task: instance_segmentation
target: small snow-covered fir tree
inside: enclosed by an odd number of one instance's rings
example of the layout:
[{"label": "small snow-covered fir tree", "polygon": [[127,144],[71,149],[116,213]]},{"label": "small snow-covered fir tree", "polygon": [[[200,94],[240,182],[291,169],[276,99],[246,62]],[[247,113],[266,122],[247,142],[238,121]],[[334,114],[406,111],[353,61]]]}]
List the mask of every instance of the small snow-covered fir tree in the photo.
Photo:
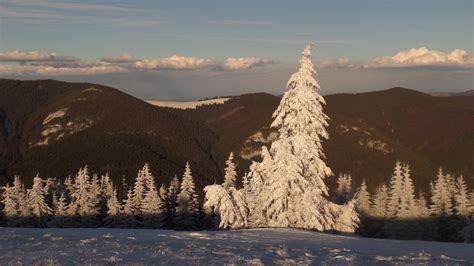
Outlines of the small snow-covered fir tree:
[{"label": "small snow-covered fir tree", "polygon": [[96,200],[92,199],[91,190],[92,186],[87,166],[79,170],[75,178],[74,187],[74,191],[72,195],[72,201],[69,207],[69,211],[68,211],[71,216],[88,217],[95,217],[98,213],[98,208],[96,205]]},{"label": "small snow-covered fir tree", "polygon": [[233,188],[235,187],[226,188],[220,185],[209,185],[204,188],[205,198],[204,208],[210,209],[214,213],[218,215],[219,219],[219,228],[238,228],[247,226],[248,209],[245,198],[242,192]]},{"label": "small snow-covered fir tree", "polygon": [[[123,205],[121,208],[121,215],[115,219],[113,219],[110,223],[113,227],[130,228],[136,228],[137,226],[137,221],[134,214],[138,212],[135,208],[133,191],[130,187],[124,200]],[[108,216],[111,217],[113,216]]]},{"label": "small snow-covered fir tree", "polygon": [[50,177],[46,179],[46,180],[44,188],[46,193],[45,198],[46,203],[50,206],[53,206],[53,198],[55,195],[55,191],[57,191],[58,190],[59,182],[56,178],[52,178]]},{"label": "small snow-covered fir tree", "polygon": [[101,176],[100,182],[100,186],[101,194],[105,196],[107,199],[111,197],[114,192],[115,189],[113,184],[110,178],[108,173],[105,173],[107,174]]},{"label": "small snow-covered fir tree", "polygon": [[129,189],[124,200],[121,213],[125,216],[134,216],[135,212],[136,214],[135,206],[133,202],[134,197],[133,196],[133,191],[130,187]]},{"label": "small snow-covered fir tree", "polygon": [[22,184],[20,177],[15,175],[13,185],[13,191],[14,195],[15,195],[18,212],[18,216],[23,217],[28,217],[31,215],[27,200],[27,193],[23,183]]},{"label": "small snow-covered fir tree", "polygon": [[178,178],[176,174],[171,181],[166,194],[165,207],[164,211],[165,227],[169,228],[173,228],[174,226],[174,220],[177,202],[177,196],[179,193],[180,187],[180,183]]},{"label": "small snow-covered fir tree", "polygon": [[369,192],[368,191],[367,186],[365,181],[364,179],[357,194],[356,199],[357,199],[356,206],[357,210],[361,213],[368,216],[371,214],[371,207],[372,203],[371,202],[371,196]]},{"label": "small snow-covered fir tree", "polygon": [[68,212],[67,211],[68,209],[66,197],[64,193],[61,193],[60,197],[55,201],[54,208],[54,215],[57,217],[63,217],[67,216]]},{"label": "small snow-covered fir tree", "polygon": [[391,178],[389,187],[388,212],[388,217],[397,217],[400,215],[402,203],[402,199],[404,198],[404,193],[403,189],[404,185],[402,165],[400,161],[397,161],[394,170],[393,174]]},{"label": "small snow-covered fir tree", "polygon": [[420,218],[426,219],[427,218],[430,216],[430,211],[428,207],[426,199],[423,192],[420,191],[417,199],[416,200],[415,205],[416,211],[414,212],[415,216],[415,217]]},{"label": "small snow-covered fir tree", "polygon": [[[325,101],[319,93],[320,87],[314,77],[316,73],[311,58],[312,45],[307,45],[303,51],[299,70],[290,77],[287,86],[288,90],[284,95],[277,109],[274,113],[271,127],[278,130],[279,136],[271,145],[270,150],[265,147],[262,148],[262,162],[258,163],[254,162],[251,167],[252,186],[251,201],[249,205],[252,209],[252,220],[255,226],[286,227],[295,227],[319,230],[335,230],[335,216],[341,213],[356,213],[349,205],[338,205],[332,204],[327,200],[328,190],[324,180],[333,173],[324,161],[325,157],[322,146],[322,141],[328,138],[327,127],[329,118],[322,112]],[[341,211],[337,208],[350,208],[346,211]],[[344,215],[348,217],[355,217],[352,215]]]},{"label": "small snow-covered fir tree", "polygon": [[456,184],[455,205],[454,207],[456,215],[463,217],[468,217],[470,214],[470,202],[469,198],[467,185],[464,180],[464,179],[462,175],[456,179]]},{"label": "small snow-covered fir tree", "polygon": [[236,187],[236,176],[237,174],[235,169],[235,165],[233,161],[233,153],[231,152],[227,161],[226,162],[225,174],[224,181],[224,185],[223,183],[224,188],[227,188]]},{"label": "small snow-covered fir tree", "polygon": [[99,179],[97,174],[93,174],[90,182],[91,186],[90,193],[90,199],[94,206],[97,206],[100,210],[100,205],[102,196],[102,192],[101,188],[100,179]]},{"label": "small snow-covered fir tree", "polygon": [[195,191],[195,187],[189,162],[187,162],[183,176],[180,191],[177,197],[177,204],[175,214],[174,224],[176,229],[195,229],[198,227],[199,211],[199,204],[197,195]]},{"label": "small snow-covered fir tree", "polygon": [[45,197],[46,193],[45,189],[43,185],[43,181],[37,174],[33,179],[33,183],[32,188],[28,190],[28,204],[31,211],[31,215],[37,218],[41,218],[46,217],[52,214],[52,209],[46,204]]},{"label": "small snow-covered fir tree", "polygon": [[149,169],[148,164],[145,164],[143,168],[139,170],[134,184],[132,200],[131,202],[134,206],[133,210],[134,209],[137,213],[134,214],[141,214],[141,209],[143,199],[145,195],[146,189],[146,184],[147,173],[149,173]]},{"label": "small snow-covered fir tree", "polygon": [[164,184],[163,183],[160,187],[159,192],[160,199],[161,199],[164,205],[163,209],[164,208],[165,209],[166,208],[165,204],[166,206],[167,194],[167,190]]},{"label": "small snow-covered fir tree", "polygon": [[388,192],[387,185],[383,184],[381,184],[383,185],[377,188],[373,198],[372,215],[377,218],[382,218],[382,219],[387,217],[388,194]]},{"label": "small snow-covered fir tree", "polygon": [[443,170],[440,168],[438,172],[437,179],[435,182],[431,192],[431,203],[430,210],[433,215],[440,216],[448,216],[453,213],[452,206],[452,201],[451,199],[452,195],[449,190],[448,180],[446,179],[446,175],[443,174]]},{"label": "small snow-covered fir tree", "polygon": [[14,187],[10,187],[8,183],[5,187],[1,187],[3,191],[2,196],[3,212],[4,216],[8,219],[19,216],[19,212],[17,195],[15,193]]},{"label": "small snow-covered fir tree", "polygon": [[66,195],[65,195],[67,200],[72,200],[72,196],[74,193],[74,183],[71,177],[72,176],[65,177],[64,184]]},{"label": "small snow-covered fir tree", "polygon": [[352,195],[352,178],[350,174],[345,174],[341,173],[338,178],[337,181],[338,186],[336,190],[336,201],[339,203],[345,203],[349,201],[351,199]]},{"label": "small snow-covered fir tree", "polygon": [[402,188],[402,197],[400,201],[400,205],[398,209],[399,211],[397,217],[406,218],[414,218],[416,215],[415,199],[414,188],[413,182],[411,178],[409,165],[406,164],[402,166],[403,185]]},{"label": "small snow-covered fir tree", "polygon": [[143,216],[143,226],[146,228],[158,228],[162,227],[163,223],[163,214],[164,204],[159,195],[156,187],[154,178],[151,174],[148,169],[144,169],[145,179],[146,188],[147,188],[143,199],[141,208],[141,212]]},{"label": "small snow-covered fir tree", "polygon": [[114,189],[112,192],[111,196],[107,199],[107,215],[112,216],[119,216],[120,214],[120,203],[117,196],[117,191]]}]

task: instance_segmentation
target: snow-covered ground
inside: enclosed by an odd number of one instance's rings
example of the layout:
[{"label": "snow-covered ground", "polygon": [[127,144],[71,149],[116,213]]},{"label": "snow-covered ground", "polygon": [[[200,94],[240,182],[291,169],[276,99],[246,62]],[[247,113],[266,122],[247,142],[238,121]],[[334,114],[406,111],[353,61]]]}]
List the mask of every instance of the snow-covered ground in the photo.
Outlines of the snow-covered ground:
[{"label": "snow-covered ground", "polygon": [[130,229],[40,229],[18,228],[0,228],[0,264],[93,264],[114,263],[131,264],[152,264],[187,265],[191,264],[222,265],[227,263],[260,265],[265,264],[353,264],[364,265],[376,263],[385,264],[451,264],[472,265],[474,261],[474,244],[415,241],[403,241],[374,239],[317,233],[309,231],[290,229],[258,229],[223,231],[181,231]]},{"label": "snow-covered ground", "polygon": [[199,101],[174,101],[152,100],[145,100],[146,102],[156,106],[165,107],[175,108],[180,109],[195,109],[199,106],[215,104],[222,104],[232,98],[218,98],[214,99]]}]

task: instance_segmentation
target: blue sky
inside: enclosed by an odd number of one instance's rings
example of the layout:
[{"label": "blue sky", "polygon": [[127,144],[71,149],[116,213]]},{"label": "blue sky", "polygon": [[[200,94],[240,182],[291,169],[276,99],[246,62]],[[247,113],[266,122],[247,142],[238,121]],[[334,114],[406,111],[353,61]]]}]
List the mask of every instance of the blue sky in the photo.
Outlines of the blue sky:
[{"label": "blue sky", "polygon": [[[264,1],[94,1],[2,0],[1,5],[0,62],[10,66],[21,62],[22,68],[10,68],[0,72],[0,76],[20,78],[55,78],[65,80],[98,82],[118,87],[138,97],[157,98],[190,98],[258,91],[278,93],[284,90],[285,81],[294,68],[304,44],[311,42],[316,44],[314,61],[321,64],[320,79],[323,86],[327,85],[329,93],[386,89],[392,86],[410,86],[423,91],[460,91],[473,88],[472,54],[473,50],[473,1],[447,0],[393,0]],[[81,67],[81,74],[69,69],[38,70],[38,64],[47,64],[32,51],[75,57],[74,66],[55,57],[55,64],[47,63],[49,67]],[[127,54],[127,60],[112,68],[109,62],[98,62],[103,58],[117,56]],[[227,58],[241,58],[233,68],[229,67]],[[169,61],[161,61],[174,55],[183,56]],[[397,53],[404,51],[408,53],[393,58]],[[26,54],[14,53],[10,52],[18,50]],[[456,49],[464,51],[451,54]],[[94,66],[94,71],[84,69]],[[427,49],[407,51],[423,47]],[[196,59],[211,60],[201,62]]]}]

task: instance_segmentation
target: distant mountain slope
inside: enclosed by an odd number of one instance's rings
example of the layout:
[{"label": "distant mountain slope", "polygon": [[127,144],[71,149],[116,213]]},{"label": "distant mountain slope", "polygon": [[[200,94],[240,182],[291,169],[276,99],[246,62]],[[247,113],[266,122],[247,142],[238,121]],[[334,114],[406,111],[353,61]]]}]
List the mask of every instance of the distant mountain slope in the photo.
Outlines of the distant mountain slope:
[{"label": "distant mountain slope", "polygon": [[[426,188],[440,166],[454,174],[464,174],[470,183],[474,185],[474,97],[460,97],[438,98],[415,91],[401,88],[394,88],[389,90],[357,94],[344,94],[330,95],[326,97],[327,105],[324,110],[331,117],[329,130],[330,139],[323,144],[326,152],[328,164],[336,175],[341,172],[350,172],[358,183],[365,178],[372,188],[382,181],[388,181],[395,163],[397,159],[410,163],[416,184]],[[193,112],[186,112],[191,116],[199,116],[219,137],[216,150],[222,154],[232,151],[240,155],[239,168],[240,172],[246,171],[252,159],[258,160],[261,145],[269,145],[276,133],[267,128],[271,122],[271,115],[280,102],[278,97],[266,94],[249,94],[229,101],[223,105],[203,108]],[[327,181],[334,187],[335,177]]]},{"label": "distant mountain slope", "polygon": [[206,126],[198,121],[190,120],[172,113],[169,109],[156,107],[114,89],[99,85],[83,83],[69,83],[50,80],[28,81],[0,80],[0,125],[4,125],[0,135],[0,175],[11,177],[15,173],[31,179],[38,171],[42,177],[53,176],[63,177],[88,163],[91,171],[102,173],[109,172],[118,184],[124,176],[129,182],[145,162],[149,162],[155,175],[160,178],[160,183],[168,181],[175,174],[181,174],[186,160],[190,160],[199,187],[214,180],[214,176],[219,176],[220,172],[213,157],[214,133]]},{"label": "distant mountain slope", "polygon": [[[268,128],[272,120],[271,115],[281,101],[279,97],[263,93],[248,94],[234,97],[219,105],[203,106],[186,110],[156,107],[112,88],[88,83],[70,83],[48,80],[28,81],[0,80],[0,172],[0,176],[11,178],[15,173],[31,179],[38,171],[42,177],[53,176],[63,177],[88,163],[92,172],[104,173],[108,171],[116,182],[121,182],[123,176],[129,184],[145,161],[149,163],[159,183],[167,182],[175,174],[181,175],[185,161],[190,159],[198,190],[208,183],[221,182],[224,163],[230,151],[236,153],[239,177],[247,170],[252,160],[258,160],[262,145],[269,145],[276,136],[274,130]],[[358,185],[364,177],[372,191],[380,182],[389,180],[396,159],[410,163],[415,184],[427,189],[439,166],[456,175],[463,174],[470,184],[474,186],[474,97],[435,97],[415,91],[401,88],[394,88],[389,90],[357,94],[340,94],[326,96],[327,105],[324,109],[331,119],[329,129],[330,140],[323,142],[328,164],[336,175],[341,172],[350,172]],[[334,187],[336,178],[329,178],[329,185]]]},{"label": "distant mountain slope", "polygon": [[433,93],[430,95],[441,97],[461,96],[474,96],[474,90],[470,90],[468,91],[456,93],[446,93],[440,92],[442,93]]}]

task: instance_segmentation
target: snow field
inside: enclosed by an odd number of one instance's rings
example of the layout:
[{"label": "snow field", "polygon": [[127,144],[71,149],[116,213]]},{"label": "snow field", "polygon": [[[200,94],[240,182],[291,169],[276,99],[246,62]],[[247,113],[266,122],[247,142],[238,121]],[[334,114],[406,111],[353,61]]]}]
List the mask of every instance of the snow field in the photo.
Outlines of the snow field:
[{"label": "snow field", "polygon": [[99,228],[95,229],[70,229],[0,228],[0,264],[114,264],[118,264],[215,265],[233,264],[254,265],[266,265],[270,264],[289,265],[330,264],[345,265],[392,264],[469,265],[474,263],[474,245],[470,244],[417,241],[403,241],[365,238],[326,234],[294,229],[250,229],[218,231],[185,231]]}]

